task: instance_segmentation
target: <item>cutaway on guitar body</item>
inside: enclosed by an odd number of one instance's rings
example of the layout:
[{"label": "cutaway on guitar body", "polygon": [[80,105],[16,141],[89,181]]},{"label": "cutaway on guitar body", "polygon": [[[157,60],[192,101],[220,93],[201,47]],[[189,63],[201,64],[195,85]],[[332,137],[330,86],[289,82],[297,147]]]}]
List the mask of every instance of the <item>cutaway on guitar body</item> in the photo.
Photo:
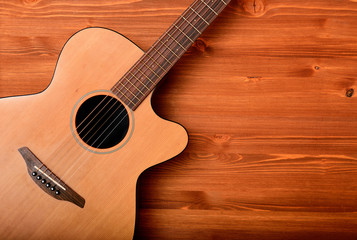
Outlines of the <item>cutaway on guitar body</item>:
[{"label": "cutaway on guitar body", "polygon": [[[151,93],[134,112],[110,91],[110,87],[124,75],[143,53],[136,45],[118,33],[103,28],[90,28],[78,32],[67,42],[60,55],[52,82],[44,92],[38,94],[0,99],[0,121],[2,129],[2,138],[0,138],[0,162],[3,172],[0,176],[1,206],[0,239],[132,239],[135,223],[135,198],[137,177],[146,169],[180,154],[187,144],[187,133],[183,127],[175,123],[162,119],[155,114],[151,106]],[[57,175],[55,181],[62,186],[74,189],[85,201],[83,209],[68,201],[60,201],[41,190],[29,175],[23,156],[30,157],[29,152],[19,154],[18,149],[26,146],[47,168],[35,165],[43,171],[41,177]],[[98,112],[93,105],[97,106],[102,101],[100,108],[108,114],[105,118],[120,129],[107,140],[99,133],[101,125],[109,129],[113,125],[100,118],[95,118]],[[92,121],[88,121],[84,115],[88,116],[91,111],[93,115]],[[57,186],[61,197],[65,191]],[[92,135],[99,141],[89,140]],[[113,116],[120,116],[119,121]],[[109,131],[103,134],[108,135]]]},{"label": "cutaway on guitar body", "polygon": [[[186,147],[188,139],[187,131],[178,124],[162,119],[155,114],[151,105],[151,97],[155,87],[194,42],[228,4],[231,0],[214,0],[210,1],[196,0],[153,45],[146,53],[120,34],[110,30],[101,28],[90,28],[82,30],[70,38],[61,52],[51,84],[44,92],[29,96],[13,97],[0,100],[0,121],[2,135],[0,139],[0,162],[2,169],[0,176],[0,205],[1,210],[0,227],[0,239],[132,239],[135,223],[135,203],[136,183],[139,176],[145,169],[174,157]],[[60,190],[51,197],[51,192],[28,176],[27,171],[39,177],[46,177],[42,184],[56,185],[63,190],[62,195]],[[76,198],[69,201],[58,201],[58,196],[65,196],[70,189],[75,189],[70,196]],[[26,170],[24,159],[31,170]]]}]

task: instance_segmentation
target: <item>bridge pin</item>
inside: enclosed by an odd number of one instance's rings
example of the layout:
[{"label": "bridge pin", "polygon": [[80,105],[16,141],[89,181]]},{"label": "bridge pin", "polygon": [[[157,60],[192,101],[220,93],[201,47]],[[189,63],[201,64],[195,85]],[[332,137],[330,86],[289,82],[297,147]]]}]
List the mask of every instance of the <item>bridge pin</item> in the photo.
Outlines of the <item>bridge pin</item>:
[{"label": "bridge pin", "polygon": [[36,178],[37,180],[41,180],[42,179],[40,175],[39,174]]},{"label": "bridge pin", "polygon": [[55,191],[56,190],[54,186],[50,188],[51,191]]},{"label": "bridge pin", "polygon": [[38,174],[36,172],[32,172],[32,176],[36,176]]},{"label": "bridge pin", "polygon": [[59,193],[61,192],[57,190],[55,193],[57,195],[61,194]]},{"label": "bridge pin", "polygon": [[51,187],[51,185],[52,184],[48,183],[46,185],[47,188]]},{"label": "bridge pin", "polygon": [[47,183],[46,182],[46,180],[44,179],[40,182],[43,184]]}]

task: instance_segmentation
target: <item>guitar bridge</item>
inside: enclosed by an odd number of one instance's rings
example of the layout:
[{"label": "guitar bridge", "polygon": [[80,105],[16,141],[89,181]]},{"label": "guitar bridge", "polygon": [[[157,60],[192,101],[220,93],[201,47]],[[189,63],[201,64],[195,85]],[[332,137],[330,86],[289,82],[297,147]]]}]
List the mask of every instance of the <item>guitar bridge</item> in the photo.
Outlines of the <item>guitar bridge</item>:
[{"label": "guitar bridge", "polygon": [[85,199],[78,194],[61,180],[40,161],[27,147],[23,147],[18,150],[24,159],[26,163],[28,172],[30,176],[37,185],[44,191],[48,194],[56,199],[68,201],[82,208],[84,207],[85,203]]}]

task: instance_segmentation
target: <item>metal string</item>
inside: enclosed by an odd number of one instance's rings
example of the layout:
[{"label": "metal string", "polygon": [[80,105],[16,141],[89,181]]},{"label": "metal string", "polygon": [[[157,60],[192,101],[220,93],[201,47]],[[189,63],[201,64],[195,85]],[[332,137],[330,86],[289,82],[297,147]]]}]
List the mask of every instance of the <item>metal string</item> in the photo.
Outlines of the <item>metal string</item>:
[{"label": "metal string", "polygon": [[[193,32],[193,36],[191,36],[190,31],[185,34],[185,29],[190,25],[190,21],[188,21],[192,15],[196,11],[199,11],[199,14],[196,12],[197,16],[194,16],[193,21],[197,17],[202,18],[201,14],[202,10],[207,10],[203,14],[209,13],[208,16],[213,13],[216,15],[222,7],[221,5],[220,9],[216,11],[212,10],[219,6],[219,1],[215,3],[217,3],[216,7],[208,5],[204,0],[200,0],[193,3],[181,16],[184,17],[190,9],[191,10],[189,16],[185,16],[189,19],[185,21],[182,20],[184,18],[178,18],[177,22],[174,23],[171,28],[169,28],[166,32],[167,35],[163,34],[163,37],[158,40],[162,43],[157,50],[155,49],[156,43],[153,46],[147,53],[148,58],[143,64],[139,59],[138,63],[140,63],[133,66],[148,78],[147,79],[153,83],[150,78],[144,73],[149,70],[152,72],[149,75],[153,73],[157,76],[156,72],[146,65],[148,63],[151,61],[156,62],[157,66],[164,70],[163,67],[165,66],[164,62],[160,65],[160,58],[157,54],[167,54],[164,52],[171,51],[172,53],[172,49],[170,47],[175,41],[182,46],[179,42],[181,41],[178,37],[182,36],[184,42],[182,44],[186,45],[188,40],[192,43],[194,42],[190,37],[195,38],[195,32]],[[136,86],[137,81],[133,84],[131,81],[134,77],[142,83],[138,78],[136,78],[134,74],[133,75],[129,69],[129,71],[133,76],[130,78],[127,77],[127,74],[122,76],[128,80],[130,80],[124,84],[119,91],[123,90],[123,86],[125,89],[124,94],[129,91],[133,96],[134,94],[125,85],[129,83],[139,90],[135,95],[135,96],[140,93],[144,96],[144,95]],[[112,130],[102,141],[98,146],[98,149],[102,145],[106,138],[110,136],[114,129],[118,127],[124,118],[121,119],[121,120]],[[167,37],[168,34],[171,38],[171,42],[168,46],[162,42],[163,38]],[[186,38],[183,38],[183,35],[178,35],[177,40],[169,34],[173,29],[173,36],[179,31],[184,34]],[[104,98],[81,123],[76,127],[78,128],[94,111],[94,110],[98,108],[104,100]],[[154,49],[156,53],[157,59],[150,56],[150,50],[152,50]],[[190,46],[188,44],[187,48],[183,48],[184,51],[179,53],[179,55],[183,55]],[[125,107],[112,122],[111,124],[125,111]],[[192,12],[194,5],[198,2],[198,9]],[[71,178],[83,164],[83,162],[77,169],[70,177]],[[205,21],[199,21],[198,20],[199,24],[198,29]],[[99,113],[94,116],[91,121],[93,121],[96,117],[104,108],[102,108]],[[181,19],[182,22],[179,27],[176,25]],[[171,65],[174,64],[169,60],[165,60]],[[170,53],[167,57],[170,59],[173,55]],[[101,135],[105,133],[109,127],[107,127],[102,133]],[[144,83],[141,87],[148,88]],[[166,47],[162,52],[160,51],[165,45]],[[74,167],[74,163],[71,168],[66,171],[67,172]],[[166,74],[166,71],[163,71],[161,75]],[[148,69],[143,69],[145,64]],[[111,107],[117,104],[117,100]],[[102,118],[106,115],[108,111],[102,116]],[[86,126],[80,131],[82,132],[87,126]],[[141,64],[140,68],[137,67],[137,65]],[[110,103],[111,99],[105,106]],[[225,5],[227,4],[221,0]],[[182,30],[179,28],[183,26]],[[175,53],[174,56],[178,57]],[[141,68],[144,72],[140,71]],[[79,157],[83,156],[83,153]],[[87,134],[91,131],[89,130]],[[98,137],[96,141],[100,138]],[[116,86],[114,87],[119,89]],[[200,8],[203,6],[201,10]],[[152,87],[151,85],[150,91]],[[109,96],[105,96],[105,98],[107,97]],[[190,35],[191,37],[187,36]]]},{"label": "metal string", "polygon": [[[201,18],[206,24],[206,26],[210,24],[200,15],[202,10],[205,10],[204,6],[209,6],[202,0],[200,0],[198,8],[200,8],[201,3],[204,3],[203,8],[204,9],[199,10],[198,9],[199,13],[190,6],[190,7],[187,9],[192,11],[188,17],[189,19],[193,13],[195,13],[197,17]],[[80,135],[87,127],[97,116],[113,99],[111,99],[87,124],[79,133]],[[78,129],[82,124],[98,107],[107,97],[107,95],[89,114],[76,128]],[[171,42],[168,47],[166,45],[162,40],[162,39],[157,40],[162,44],[160,48],[162,48],[162,45],[166,46],[168,50],[172,52],[178,59],[179,57],[175,52],[171,50],[170,46],[171,46],[173,42]],[[187,49],[182,46],[176,39],[169,34],[169,33],[171,29],[170,29],[165,33],[167,34],[178,44],[179,44],[184,51],[185,53]],[[125,75],[124,77],[130,81],[126,81],[132,84],[134,87],[140,91],[137,94],[140,93],[144,96],[144,94],[136,86],[136,82],[132,83],[131,79],[133,79],[134,78],[128,79]],[[122,82],[120,82],[126,90],[127,91],[136,98],[139,99],[136,95],[136,94],[132,93]],[[159,77],[155,72],[155,70],[153,70],[145,64],[151,59],[148,59],[143,63],[148,67],[146,68],[155,74]],[[140,68],[136,68],[145,75],[149,81],[153,83],[147,75],[140,70]],[[177,29],[180,30],[180,28],[175,24],[173,24],[176,28],[173,34],[177,33]],[[170,61],[163,55],[162,56],[168,63],[172,65]],[[190,40],[192,43],[192,39],[186,35],[188,39],[184,39],[185,41]],[[195,29],[196,31],[200,33],[189,21],[188,24],[192,25]],[[115,105],[117,104],[116,100],[115,102],[112,106],[108,111]],[[90,132],[91,128],[87,133],[83,138],[87,136]],[[157,52],[161,55],[160,50],[158,48]],[[102,117],[101,119],[107,114],[105,113]],[[196,2],[191,5],[194,6]],[[211,10],[214,14],[216,14],[215,12]],[[147,87],[144,83],[143,86]],[[160,66],[161,68],[161,64],[157,64]],[[95,124],[92,128],[96,126],[96,124]],[[143,65],[140,66],[142,69]],[[118,90],[121,92],[120,88]],[[165,54],[165,51],[162,53]],[[208,12],[206,11],[204,14]],[[186,26],[184,29],[188,27]],[[125,93],[121,94],[125,95]],[[183,23],[184,25],[184,20]],[[123,112],[119,113],[120,114]]]},{"label": "metal string", "polygon": [[[176,39],[169,34],[169,33],[171,29],[167,31],[166,34],[170,36],[173,41],[167,47],[160,37],[159,41],[162,43],[161,48],[164,46],[166,46],[166,47],[163,53],[164,55],[167,50],[174,54],[175,56],[179,58],[179,57],[170,47],[174,41],[184,50],[182,53],[183,55],[187,50],[187,48],[183,47]],[[192,16],[191,15],[194,13],[198,16],[194,16],[194,20],[197,17],[201,18],[206,25],[208,26],[210,24],[204,20],[204,19],[200,14],[202,12],[200,11],[205,10],[205,7],[202,8],[204,9],[199,10],[198,10],[200,13],[197,13],[190,5],[189,9],[192,10],[192,11],[188,17],[188,18]],[[98,146],[99,148],[107,138],[108,137],[109,137],[114,130],[116,128],[119,126],[122,120],[112,129],[112,131],[108,134],[107,134],[106,138],[102,140],[102,141]],[[103,132],[106,132],[109,127],[109,125],[102,133],[101,135],[105,133]],[[199,9],[202,2],[202,1],[197,2],[199,3],[198,7]],[[197,32],[202,33],[200,32],[192,25],[192,27],[194,27]],[[174,35],[177,31],[177,29],[174,29]],[[165,58],[168,62],[168,63],[172,63],[170,61]],[[191,5],[193,6],[197,3],[195,1],[195,3]],[[191,38],[189,38],[187,39],[192,41]],[[159,54],[159,50],[160,50],[159,48],[157,51]],[[111,122],[113,123],[116,119],[115,119]],[[190,24],[191,25],[189,21],[185,20]],[[202,22],[198,24],[200,25],[203,23]],[[96,141],[98,140],[100,136],[99,136],[97,140]],[[204,14],[208,12],[206,10],[206,12]],[[187,27],[186,25],[185,30]]]},{"label": "metal string", "polygon": [[[140,101],[139,97],[135,95],[140,94],[141,92],[142,97],[146,95],[136,86],[137,82],[133,84],[131,80],[135,77],[141,84],[149,90],[151,90],[144,84],[137,78],[135,76],[130,70],[129,72],[134,76],[130,79],[128,79],[125,74],[123,78],[127,79],[126,84],[124,84],[121,81],[117,83],[114,87],[115,88],[125,97],[132,103],[135,104],[130,99],[125,96],[126,92],[128,92]],[[216,15],[218,15],[208,4],[203,1],[205,0],[199,0],[201,1],[197,1],[199,5],[197,7],[198,9],[199,13],[193,8],[196,3],[195,1],[190,7],[189,5],[189,7],[183,15],[182,13],[182,18],[185,19],[187,23],[192,26],[195,30],[201,34],[201,32],[189,21],[187,21],[184,16],[187,12],[187,11],[191,10],[192,11],[188,17],[189,19],[193,13],[195,13],[197,18],[198,16],[200,18],[206,23],[207,27],[209,24],[200,14],[202,10],[205,10],[205,6],[208,8],[203,15],[207,13],[207,10],[208,12],[208,18],[212,11]],[[159,77],[156,73],[154,69],[153,71],[146,63],[150,60],[148,59],[143,63],[140,61],[137,62],[142,64],[137,70],[141,72],[144,76],[145,75],[147,80],[154,84],[155,83],[151,81],[150,77],[140,70],[145,65],[147,66],[147,70],[150,70],[152,74],[153,72],[160,80],[160,75]],[[86,126],[78,133],[81,134],[87,127],[96,117],[113,99],[111,99],[92,119],[92,120],[88,122]],[[176,39],[169,34],[170,30],[172,30],[173,29],[169,29],[166,33],[169,37],[175,41],[184,51],[185,53],[187,49],[182,46]],[[81,125],[97,108],[105,99],[106,99],[107,95],[92,111],[76,128],[78,129]],[[131,91],[130,92],[130,87],[125,87],[128,82],[133,86],[139,91],[135,94]],[[185,41],[190,40],[193,44],[193,40],[189,37],[177,27],[175,23],[172,25],[176,27],[176,28],[173,34],[177,33],[176,32],[176,29],[181,31],[188,39],[184,39]],[[163,55],[159,52],[160,49],[156,51],[172,66],[172,63],[164,56],[165,52],[164,50]],[[178,59],[180,57],[173,51],[172,51],[170,47],[173,42],[168,45],[171,45],[166,48],[167,49],[173,53]],[[116,85],[120,83],[125,89],[125,90],[124,94],[121,90],[123,89],[118,89]],[[158,41],[165,46],[165,44],[162,40],[161,37]],[[199,10],[200,6],[203,2],[203,9]],[[156,64],[160,67],[165,71],[161,66],[161,64]],[[176,23],[181,19],[179,17]],[[85,136],[89,133],[90,133],[90,130],[89,130]],[[118,103],[115,101],[114,106]],[[106,114],[106,112],[103,116],[103,118]],[[221,1],[226,5],[222,0]],[[95,127],[96,123],[95,125],[92,127]],[[214,6],[211,7],[215,8]],[[200,25],[202,24],[201,22]],[[186,29],[187,25],[185,28]]]},{"label": "metal string", "polygon": [[[103,143],[110,135],[114,130],[114,129],[118,127],[123,120],[123,118],[111,131],[102,141],[98,146],[98,149]],[[79,167],[73,173],[69,178],[72,178],[74,175],[80,168],[84,163],[84,160]],[[164,45],[162,45],[155,51],[158,52],[159,52]],[[112,121],[111,125],[116,120],[121,113]],[[101,135],[105,133],[109,127],[109,125],[102,133]],[[162,53],[163,53],[164,55],[167,50],[167,48],[166,47]],[[193,12],[193,10],[188,17],[189,18],[190,18]],[[171,28],[165,33],[171,32],[169,31],[173,28]],[[204,6],[203,9],[199,10],[200,12],[203,10],[205,10]],[[185,29],[190,25],[186,25],[184,29]],[[184,52],[182,53],[183,55],[185,51],[186,52],[187,49],[184,49]],[[185,21],[182,21],[184,22],[180,25],[184,25]],[[201,5],[202,0],[201,2],[200,0],[199,5]],[[198,24],[201,26],[202,24],[202,22]],[[100,138],[98,137],[96,141]],[[196,18],[194,15],[194,19]],[[173,42],[169,45],[171,46],[171,45]],[[168,61],[168,63],[172,63],[170,62]],[[176,31],[175,29],[174,34]],[[161,39],[162,38],[158,39],[161,40]],[[81,155],[82,156],[84,153]],[[148,52],[149,54],[149,51]],[[124,109],[123,110],[124,112]]]}]

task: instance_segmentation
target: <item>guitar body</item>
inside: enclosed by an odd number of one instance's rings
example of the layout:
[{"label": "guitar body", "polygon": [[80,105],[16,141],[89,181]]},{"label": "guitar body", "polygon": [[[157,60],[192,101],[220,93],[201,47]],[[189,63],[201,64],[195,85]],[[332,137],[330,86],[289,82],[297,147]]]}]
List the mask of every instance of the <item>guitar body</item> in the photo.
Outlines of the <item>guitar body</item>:
[{"label": "guitar body", "polygon": [[[5,98],[0,100],[0,121],[1,127],[0,150],[0,161],[2,173],[0,175],[0,239],[132,239],[135,225],[136,189],[137,178],[145,169],[176,156],[186,147],[188,139],[187,133],[183,127],[175,123],[162,119],[155,114],[151,106],[151,96],[150,94],[134,112],[128,109],[129,125],[127,134],[120,143],[108,149],[98,149],[98,151],[82,142],[75,131],[74,116],[80,105],[90,96],[105,93],[122,77],[143,54],[142,50],[124,37],[112,31],[100,28],[88,28],[77,33],[67,42],[60,55],[52,82],[44,92],[35,95]],[[28,147],[42,163],[64,182],[85,199],[85,207],[81,208],[71,202],[58,200],[45,193],[41,188],[36,185],[27,172],[27,166],[18,149],[22,147]]]}]

